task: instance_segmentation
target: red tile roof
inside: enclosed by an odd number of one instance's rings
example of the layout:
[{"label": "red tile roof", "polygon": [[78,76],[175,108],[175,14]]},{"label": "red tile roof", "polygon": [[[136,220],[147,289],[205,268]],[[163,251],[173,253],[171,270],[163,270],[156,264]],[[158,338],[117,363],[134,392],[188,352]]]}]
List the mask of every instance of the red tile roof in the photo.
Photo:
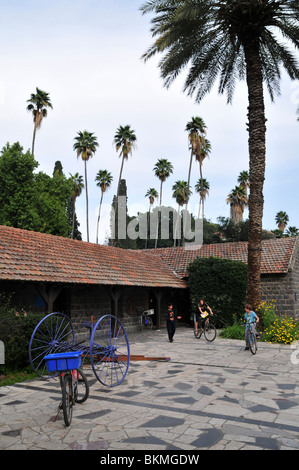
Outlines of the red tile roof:
[{"label": "red tile roof", "polygon": [[[90,243],[29,231],[4,226],[0,226],[0,280],[13,280],[43,282],[55,282],[69,284],[114,285],[183,288],[187,287],[187,283],[184,279],[188,277],[187,269],[190,262],[199,257],[214,257],[225,258],[247,262],[247,242],[204,245],[198,250],[188,249],[181,247],[150,250],[128,250]],[[299,244],[299,236],[279,239],[265,240],[262,244],[262,274],[272,274],[287,273],[290,268],[293,258]]]},{"label": "red tile roof", "polygon": [[[170,248],[165,248],[150,250],[152,254],[163,259],[180,278],[184,278],[188,277],[187,269],[190,262],[199,257],[213,257],[224,258],[241,261],[247,263],[247,258],[248,242],[231,242],[219,244],[204,245],[199,249],[195,250],[182,247]],[[296,248],[299,244],[299,237],[290,237],[286,238],[264,240],[262,243],[262,261],[261,270],[262,274],[277,274],[286,273],[289,271]]]},{"label": "red tile roof", "polygon": [[186,288],[186,283],[175,275],[171,269],[162,259],[154,257],[149,253],[142,251],[127,250],[95,244],[24,230],[4,226],[0,226],[0,280],[11,280],[81,284],[141,286],[150,287],[161,287]]}]

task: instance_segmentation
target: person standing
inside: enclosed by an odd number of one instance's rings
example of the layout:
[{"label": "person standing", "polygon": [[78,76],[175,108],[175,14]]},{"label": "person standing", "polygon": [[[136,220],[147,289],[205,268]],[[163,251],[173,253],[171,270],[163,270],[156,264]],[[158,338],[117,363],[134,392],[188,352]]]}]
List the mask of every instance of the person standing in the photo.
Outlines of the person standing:
[{"label": "person standing", "polygon": [[181,316],[177,316],[174,311],[172,302],[171,304],[170,302],[168,305],[168,308],[166,314],[166,318],[168,337],[170,342],[173,342],[173,337],[175,333],[176,327],[176,321],[177,319],[181,319]]},{"label": "person standing", "polygon": [[249,350],[249,336],[250,326],[252,323],[252,329],[257,338],[261,337],[260,336],[256,329],[255,325],[259,322],[259,318],[256,314],[252,309],[252,307],[250,304],[246,304],[245,307],[245,320],[246,324],[245,331],[245,350]]}]

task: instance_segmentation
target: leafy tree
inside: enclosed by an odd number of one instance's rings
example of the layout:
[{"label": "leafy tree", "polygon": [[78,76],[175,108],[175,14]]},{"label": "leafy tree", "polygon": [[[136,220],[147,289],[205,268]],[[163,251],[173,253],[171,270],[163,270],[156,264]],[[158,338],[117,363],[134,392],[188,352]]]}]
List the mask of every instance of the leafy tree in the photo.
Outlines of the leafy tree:
[{"label": "leafy tree", "polygon": [[27,110],[32,112],[33,115],[34,127],[32,145],[32,155],[34,155],[34,148],[35,144],[36,132],[41,126],[43,118],[47,117],[47,108],[53,108],[48,92],[43,91],[36,87],[36,93],[31,95],[30,99],[26,101],[28,102]]},{"label": "leafy tree", "polygon": [[35,195],[35,207],[37,211],[38,217],[35,230],[41,232],[47,233],[58,236],[69,237],[72,229],[68,215],[68,208],[73,189],[73,183],[71,179],[67,179],[64,174],[55,173],[53,177],[51,177],[43,172],[39,172],[34,177],[35,181],[34,185],[36,194]]},{"label": "leafy tree", "polygon": [[30,230],[35,230],[38,217],[35,207],[35,197],[36,199],[34,170],[38,167],[38,163],[28,150],[25,154],[21,145],[17,142],[11,146],[8,142],[2,149],[0,157],[0,224]]},{"label": "leafy tree", "polygon": [[227,100],[231,104],[237,79],[246,80],[248,91],[249,170],[250,176],[248,260],[248,301],[256,307],[261,301],[261,287],[260,283],[263,204],[263,188],[265,176],[266,128],[263,82],[265,82],[272,101],[280,88],[281,69],[284,68],[291,79],[299,79],[299,68],[296,50],[292,50],[290,46],[299,47],[299,0],[222,0],[218,1],[192,0],[148,0],[141,8],[142,14],[153,13],[151,34],[157,39],[142,57],[147,60],[158,53],[163,54],[159,64],[165,86],[169,87],[179,74],[187,69],[184,90],[198,102],[210,91],[219,77],[219,93],[227,92]]},{"label": "leafy tree", "polygon": [[89,242],[89,227],[88,204],[88,197],[87,174],[87,161],[95,155],[96,150],[99,145],[97,141],[97,137],[92,133],[85,131],[84,132],[80,131],[76,134],[78,135],[74,138],[75,142],[73,148],[77,153],[77,157],[81,157],[84,162],[85,178],[86,202],[86,222],[87,238],[87,242]]},{"label": "leafy tree", "polygon": [[63,172],[54,172],[53,178],[42,172],[34,173],[34,171],[39,165],[29,150],[25,154],[19,143],[15,143],[11,147],[9,143],[3,148],[0,157],[0,183],[1,187],[0,198],[0,224],[28,230],[43,232],[68,237],[71,231],[71,224],[69,218],[69,203],[72,191],[72,182],[64,176]]}]

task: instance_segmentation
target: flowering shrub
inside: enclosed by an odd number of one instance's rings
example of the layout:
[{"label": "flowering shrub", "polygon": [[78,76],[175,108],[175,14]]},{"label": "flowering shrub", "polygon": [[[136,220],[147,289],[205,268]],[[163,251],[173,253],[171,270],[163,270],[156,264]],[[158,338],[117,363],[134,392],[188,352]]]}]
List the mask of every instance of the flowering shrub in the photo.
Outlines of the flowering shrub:
[{"label": "flowering shrub", "polygon": [[[299,322],[285,315],[278,315],[275,310],[276,308],[275,301],[273,300],[270,302],[263,301],[258,307],[257,311],[260,321],[257,326],[257,330],[262,333],[260,340],[265,342],[285,344],[290,344],[294,341],[299,340]],[[230,339],[243,339],[244,337],[245,326],[244,317],[238,319],[235,315],[234,318],[233,325],[225,328],[221,331],[220,336]]]},{"label": "flowering shrub", "polygon": [[272,343],[290,344],[294,341],[299,339],[299,322],[294,320],[294,319],[285,315],[277,315],[275,311],[275,301],[273,300],[269,303],[265,302],[265,301],[260,304],[258,310],[263,326],[263,333],[260,340]]}]

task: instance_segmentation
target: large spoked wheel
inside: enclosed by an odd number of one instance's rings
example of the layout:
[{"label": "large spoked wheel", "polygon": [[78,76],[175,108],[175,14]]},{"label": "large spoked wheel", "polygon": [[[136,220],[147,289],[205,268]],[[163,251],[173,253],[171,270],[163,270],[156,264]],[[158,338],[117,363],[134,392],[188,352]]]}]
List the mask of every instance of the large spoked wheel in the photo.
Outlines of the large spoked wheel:
[{"label": "large spoked wheel", "polygon": [[216,337],[216,330],[215,326],[210,323],[208,323],[204,330],[204,335],[207,341],[212,342]]},{"label": "large spoked wheel", "polygon": [[58,352],[63,352],[74,344],[74,330],[71,321],[65,314],[59,313],[51,313],[43,318],[36,327],[33,332],[29,345],[29,357],[30,363],[34,371],[40,376],[48,377],[57,375],[57,372],[49,373],[44,358],[46,355]]},{"label": "large spoked wheel", "polygon": [[257,342],[254,334],[251,330],[249,333],[249,344],[250,350],[253,355],[255,355],[257,350]]},{"label": "large spoked wheel", "polygon": [[128,371],[130,358],[130,350],[127,335],[123,326],[119,319],[111,315],[105,315],[98,320],[93,329],[90,344],[90,355],[92,367],[95,375],[100,382],[104,385],[110,387],[118,385],[123,381]]}]

